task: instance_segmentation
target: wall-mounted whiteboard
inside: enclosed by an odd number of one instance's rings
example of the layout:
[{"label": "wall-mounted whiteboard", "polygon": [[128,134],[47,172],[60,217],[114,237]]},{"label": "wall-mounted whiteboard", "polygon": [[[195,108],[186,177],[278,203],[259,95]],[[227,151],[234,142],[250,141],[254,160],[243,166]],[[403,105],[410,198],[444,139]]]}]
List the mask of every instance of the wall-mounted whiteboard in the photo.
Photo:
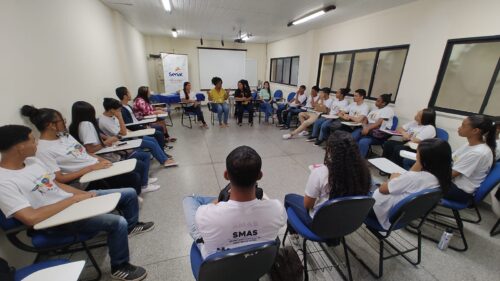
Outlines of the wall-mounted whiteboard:
[{"label": "wall-mounted whiteboard", "polygon": [[254,59],[248,59],[246,60],[245,75],[245,79],[248,80],[249,84],[251,87],[255,87],[258,85],[257,72],[257,61]]},{"label": "wall-mounted whiteboard", "polygon": [[213,88],[211,81],[212,77],[219,76],[223,81],[223,88],[237,88],[237,82],[242,79],[245,79],[246,75],[245,71],[246,69],[246,50],[240,50],[210,49],[198,48],[199,60],[200,87],[203,89],[209,89]]}]

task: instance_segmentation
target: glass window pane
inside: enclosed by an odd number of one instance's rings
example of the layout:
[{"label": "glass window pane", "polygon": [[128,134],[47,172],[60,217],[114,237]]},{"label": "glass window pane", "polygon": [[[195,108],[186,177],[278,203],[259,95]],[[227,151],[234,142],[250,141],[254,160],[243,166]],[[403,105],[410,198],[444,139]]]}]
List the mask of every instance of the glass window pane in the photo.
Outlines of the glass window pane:
[{"label": "glass window pane", "polygon": [[336,89],[343,88],[347,87],[348,79],[350,68],[351,61],[352,57],[352,53],[348,53],[350,54],[338,54],[335,63],[334,71],[333,76],[333,80],[331,86],[332,89]]},{"label": "glass window pane", "polygon": [[[438,94],[435,105],[440,107],[470,112],[478,113],[482,104],[485,95],[500,55],[500,42],[488,42],[484,43],[454,44]],[[496,101],[495,96],[492,101]]]},{"label": "glass window pane", "polygon": [[353,91],[357,89],[363,89],[368,90],[370,84],[373,68],[375,62],[376,52],[372,51],[373,52],[360,52],[355,54],[354,58],[354,62],[351,80],[350,87]]},{"label": "glass window pane", "polygon": [[292,59],[292,66],[291,75],[290,84],[295,85],[299,84],[298,83],[298,79],[299,63],[299,57],[295,57],[293,58]]},{"label": "glass window pane", "polygon": [[333,66],[335,55],[323,55],[321,65],[319,84],[320,89],[321,88],[326,87],[330,87],[332,78]]},{"label": "glass window pane", "polygon": [[386,93],[392,93],[392,101],[395,100],[405,61],[407,52],[407,49],[399,49],[393,50],[380,51],[379,54],[373,85],[370,95],[371,97],[376,98],[380,95]]},{"label": "glass window pane", "polygon": [[277,60],[273,59],[271,61],[271,76],[270,78],[271,82],[277,81],[276,80],[276,68],[277,66],[276,61]]},{"label": "glass window pane", "polygon": [[290,72],[291,62],[291,58],[285,58],[283,61],[283,79],[282,83],[287,84],[291,83],[290,82]]},{"label": "glass window pane", "polygon": [[282,83],[283,65],[283,59],[277,59],[277,69],[276,78],[276,82],[281,83]]},{"label": "glass window pane", "polygon": [[497,78],[492,90],[488,103],[485,109],[484,114],[490,115],[493,116],[499,116],[500,114],[500,75],[497,75]]}]

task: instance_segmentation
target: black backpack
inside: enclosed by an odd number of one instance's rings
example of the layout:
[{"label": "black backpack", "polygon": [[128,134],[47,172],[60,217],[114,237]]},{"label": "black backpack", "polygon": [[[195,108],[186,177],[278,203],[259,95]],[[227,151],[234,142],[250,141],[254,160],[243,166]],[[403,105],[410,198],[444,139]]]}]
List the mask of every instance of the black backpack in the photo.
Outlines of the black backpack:
[{"label": "black backpack", "polygon": [[9,266],[7,262],[1,258],[0,259],[0,280],[5,281],[14,281],[15,268]]},{"label": "black backpack", "polygon": [[279,249],[275,262],[272,267],[270,271],[270,276],[273,281],[299,281],[303,280],[303,273],[304,269],[301,261],[298,255],[292,246],[288,246]]}]

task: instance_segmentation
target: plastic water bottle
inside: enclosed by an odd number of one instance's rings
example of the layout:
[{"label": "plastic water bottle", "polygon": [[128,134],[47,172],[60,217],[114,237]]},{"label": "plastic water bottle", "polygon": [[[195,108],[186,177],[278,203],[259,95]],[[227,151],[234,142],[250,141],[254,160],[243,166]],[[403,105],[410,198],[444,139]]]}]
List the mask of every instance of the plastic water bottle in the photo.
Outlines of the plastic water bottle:
[{"label": "plastic water bottle", "polygon": [[438,244],[438,248],[441,250],[446,250],[448,247],[449,243],[453,236],[453,232],[452,229],[448,228],[443,232],[443,233],[440,240]]}]

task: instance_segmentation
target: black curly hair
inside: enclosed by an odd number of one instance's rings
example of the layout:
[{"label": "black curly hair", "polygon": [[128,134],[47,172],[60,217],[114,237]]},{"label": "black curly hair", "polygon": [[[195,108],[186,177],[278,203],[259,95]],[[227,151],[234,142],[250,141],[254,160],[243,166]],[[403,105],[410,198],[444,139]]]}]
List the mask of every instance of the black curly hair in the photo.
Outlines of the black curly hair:
[{"label": "black curly hair", "polygon": [[371,182],[371,178],[366,161],[360,154],[358,145],[350,133],[343,131],[337,130],[330,135],[327,142],[324,163],[327,167],[329,172],[328,178],[328,182],[330,189],[329,199],[347,196],[366,195],[369,191]]}]

